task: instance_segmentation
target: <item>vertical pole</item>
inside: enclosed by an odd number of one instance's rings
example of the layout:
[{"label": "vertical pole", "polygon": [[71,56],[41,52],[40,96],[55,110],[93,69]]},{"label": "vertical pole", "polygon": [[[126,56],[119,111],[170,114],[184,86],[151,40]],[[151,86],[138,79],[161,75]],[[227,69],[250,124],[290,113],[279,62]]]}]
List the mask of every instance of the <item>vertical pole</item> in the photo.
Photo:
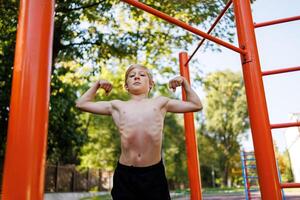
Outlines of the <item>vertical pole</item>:
[{"label": "vertical pole", "polygon": [[257,171],[258,171],[261,194],[263,200],[280,200],[282,199],[279,181],[277,171],[274,152],[269,119],[263,84],[258,52],[257,48],[253,22],[250,4],[250,0],[233,0],[239,44],[241,48],[247,49],[247,54],[241,56],[241,60],[243,67],[243,72],[246,92],[248,105],[248,109],[253,140],[257,165]]},{"label": "vertical pole", "polygon": [[[193,113],[184,113],[185,134],[186,140],[187,161],[189,181],[191,194],[191,200],[201,200],[202,198],[201,187],[201,179],[200,172],[198,155],[197,142],[194,123],[194,117]],[[181,76],[185,77],[190,84],[190,82],[189,69],[187,65],[185,67],[185,63],[186,63],[188,59],[188,56],[186,52],[181,52],[179,55],[180,68],[180,72]],[[182,90],[182,96],[183,100],[186,100],[186,94],[184,90]]]},{"label": "vertical pole", "polygon": [[49,99],[50,93],[50,82],[53,32],[54,8],[54,0],[21,0],[16,45],[13,74],[12,91],[10,106],[10,111],[5,159],[2,195],[2,200],[14,200],[18,199],[27,200],[42,200],[44,197],[44,185],[45,163],[47,139]]}]

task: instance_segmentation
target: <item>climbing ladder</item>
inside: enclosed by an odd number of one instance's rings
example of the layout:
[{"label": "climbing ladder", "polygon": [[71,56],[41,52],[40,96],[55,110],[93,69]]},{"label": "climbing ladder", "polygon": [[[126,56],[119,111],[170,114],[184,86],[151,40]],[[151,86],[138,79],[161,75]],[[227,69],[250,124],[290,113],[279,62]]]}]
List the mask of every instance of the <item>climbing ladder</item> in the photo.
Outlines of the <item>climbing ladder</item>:
[{"label": "climbing ladder", "polygon": [[[256,160],[254,155],[254,151],[249,151],[241,150],[241,154],[242,172],[244,185],[245,191],[244,189],[245,193],[246,200],[250,200],[252,199],[252,195],[251,192],[259,192],[260,190],[258,182],[258,177],[257,173]],[[278,162],[276,162],[278,173],[280,183],[281,181],[281,175],[280,170],[278,164]],[[282,199],[285,200],[286,200],[285,196],[284,191],[285,190],[281,189],[282,193]]]},{"label": "climbing ladder", "polygon": [[251,192],[257,192],[259,191],[258,178],[256,168],[256,162],[255,158],[254,153],[253,151],[246,151],[242,150],[241,153],[242,171],[244,186],[245,190],[245,194],[246,200],[251,200],[252,198]]}]

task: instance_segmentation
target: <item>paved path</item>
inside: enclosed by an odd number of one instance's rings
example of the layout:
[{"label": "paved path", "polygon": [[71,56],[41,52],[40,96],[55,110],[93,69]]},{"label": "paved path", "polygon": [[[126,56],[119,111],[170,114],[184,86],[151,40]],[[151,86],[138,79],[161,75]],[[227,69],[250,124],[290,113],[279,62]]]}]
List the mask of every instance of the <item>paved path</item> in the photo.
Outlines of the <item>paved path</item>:
[{"label": "paved path", "polygon": [[[45,200],[80,200],[80,198],[90,196],[96,196],[101,194],[105,194],[103,192],[99,192],[97,193],[55,193],[45,194]],[[227,194],[223,195],[219,195],[215,196],[209,195],[210,196],[204,195],[203,200],[245,200],[245,196],[243,195],[232,195]],[[300,200],[300,193],[292,193],[290,194],[286,194],[286,200]],[[184,196],[186,197],[182,197],[172,198],[172,200],[190,200],[189,195]],[[252,196],[252,200],[261,200],[259,194],[255,194]]]},{"label": "paved path", "polygon": [[[217,196],[205,196],[204,195],[203,200],[245,200],[245,196],[243,195],[225,195],[221,196],[219,195]],[[300,200],[300,194],[289,194],[287,195],[286,196],[286,200]],[[258,195],[253,195],[251,199],[254,200],[261,200],[260,196]],[[174,198],[174,200],[189,200],[191,199],[187,196],[188,197]]]}]

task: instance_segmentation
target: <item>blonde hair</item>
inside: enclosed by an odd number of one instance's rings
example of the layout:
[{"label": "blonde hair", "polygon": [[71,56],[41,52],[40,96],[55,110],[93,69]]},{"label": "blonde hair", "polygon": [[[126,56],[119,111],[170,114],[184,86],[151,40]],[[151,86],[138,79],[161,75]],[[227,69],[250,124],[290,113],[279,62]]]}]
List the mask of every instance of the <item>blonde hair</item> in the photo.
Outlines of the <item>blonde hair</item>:
[{"label": "blonde hair", "polygon": [[125,76],[125,85],[127,84],[127,80],[130,72],[134,69],[137,68],[141,68],[147,71],[146,72],[146,73],[149,79],[149,82],[151,85],[149,92],[150,92],[150,90],[154,87],[154,83],[153,76],[148,68],[140,64],[133,64],[129,66],[126,71]]},{"label": "blonde hair", "polygon": [[130,65],[126,71],[125,76],[125,85],[127,82],[128,76],[131,71],[136,68],[140,68],[145,69],[150,81],[154,84],[153,77],[149,69],[144,66],[140,64],[133,64],[131,65]]}]

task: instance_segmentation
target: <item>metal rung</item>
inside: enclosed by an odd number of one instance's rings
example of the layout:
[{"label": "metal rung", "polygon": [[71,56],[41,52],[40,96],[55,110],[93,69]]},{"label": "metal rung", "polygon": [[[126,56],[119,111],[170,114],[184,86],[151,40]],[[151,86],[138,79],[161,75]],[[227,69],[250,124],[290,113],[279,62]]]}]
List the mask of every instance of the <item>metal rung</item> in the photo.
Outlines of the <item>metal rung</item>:
[{"label": "metal rung", "polygon": [[257,179],[259,177],[255,176],[248,176],[248,178]]},{"label": "metal rung", "polygon": [[256,189],[251,189],[248,191],[252,192],[256,192],[260,190]]},{"label": "metal rung", "polygon": [[300,183],[282,183],[280,184],[281,188],[300,188]]},{"label": "metal rung", "polygon": [[270,21],[259,23],[254,23],[254,27],[256,28],[272,25],[282,23],[293,21],[298,20],[300,20],[300,16],[296,16],[294,17],[284,18]]},{"label": "metal rung", "polygon": [[247,161],[245,162],[250,161],[256,161],[256,159],[254,158],[248,158],[246,159],[240,159],[243,161]]},{"label": "metal rung", "polygon": [[270,125],[271,129],[281,128],[294,127],[300,126],[300,122],[292,122],[290,123],[275,124],[272,124]]},{"label": "metal rung", "polygon": [[274,70],[266,71],[262,72],[263,77],[264,76],[276,74],[285,73],[289,72],[298,71],[300,70],[300,66],[296,66],[298,67],[285,68]]},{"label": "metal rung", "polygon": [[256,165],[247,165],[246,168],[254,168],[252,169],[256,168]]}]

